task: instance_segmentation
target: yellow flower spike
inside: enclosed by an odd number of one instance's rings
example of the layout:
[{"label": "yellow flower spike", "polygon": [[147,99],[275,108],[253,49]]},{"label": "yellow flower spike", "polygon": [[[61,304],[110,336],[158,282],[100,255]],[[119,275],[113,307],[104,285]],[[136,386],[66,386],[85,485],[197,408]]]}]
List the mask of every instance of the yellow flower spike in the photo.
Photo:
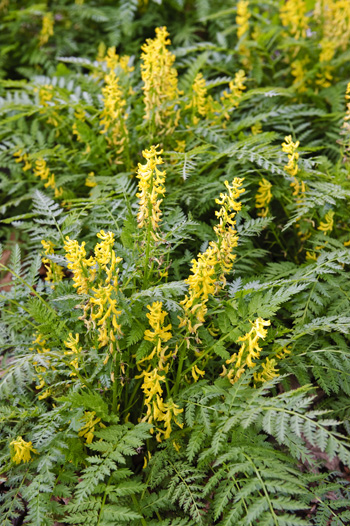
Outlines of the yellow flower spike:
[{"label": "yellow flower spike", "polygon": [[34,173],[35,176],[40,177],[41,180],[44,181],[48,179],[50,175],[50,173],[49,169],[45,160],[41,158],[41,159],[36,160],[35,164]]},{"label": "yellow flower spike", "polygon": [[144,379],[142,386],[142,389],[145,395],[145,404],[146,406],[150,404],[153,397],[157,395],[162,396],[162,388],[160,384],[165,381],[165,377],[158,374],[158,370],[159,369],[155,368],[151,372],[144,371],[139,375],[134,377],[137,379],[143,377]]},{"label": "yellow flower spike", "polygon": [[309,58],[306,58],[302,60],[294,60],[291,64],[291,73],[294,78],[293,85],[299,93],[303,93],[307,91],[306,82],[307,67],[306,67],[309,62]]},{"label": "yellow flower spike", "polygon": [[234,80],[229,82],[229,91],[224,91],[223,95],[221,98],[224,108],[224,115],[226,119],[229,119],[229,111],[239,106],[239,101],[242,96],[244,91],[247,87],[243,84],[247,81],[244,70],[239,70],[235,75]]},{"label": "yellow flower spike", "polygon": [[[81,353],[82,349],[83,348],[78,345],[79,341],[79,335],[77,332],[74,338],[72,334],[73,333],[69,333],[68,339],[64,343],[69,350],[64,352],[65,355],[73,356],[73,360],[69,363],[74,369],[78,369],[79,365],[78,366],[79,356]],[[73,371],[70,376],[74,376],[76,375]]]},{"label": "yellow flower spike", "polygon": [[306,260],[309,261],[317,261],[317,256],[315,252],[306,251]]},{"label": "yellow flower spike", "polygon": [[39,45],[40,47],[47,43],[50,37],[54,35],[54,21],[53,14],[49,12],[50,13],[46,13],[43,17],[42,24],[42,28],[39,37]]},{"label": "yellow flower spike", "polygon": [[344,121],[342,127],[342,134],[350,134],[350,81],[347,86],[345,97],[346,101],[347,101],[346,106],[346,113],[344,119]]},{"label": "yellow flower spike", "polygon": [[307,14],[307,8],[305,0],[287,0],[283,4],[280,10],[280,16],[282,23],[284,27],[288,27],[291,34],[296,40],[306,37],[307,23],[306,12]]},{"label": "yellow flower spike", "polygon": [[256,135],[262,133],[262,126],[261,122],[258,122],[252,126],[251,129],[252,135]]},{"label": "yellow flower spike", "polygon": [[88,176],[85,181],[85,186],[90,187],[92,188],[97,186],[97,183],[95,179],[95,174],[94,172],[90,172],[88,175]]},{"label": "yellow flower spike", "polygon": [[279,372],[277,368],[276,369],[277,364],[276,360],[272,359],[266,358],[265,362],[262,365],[262,371],[259,373],[255,373],[253,374],[255,383],[263,383],[276,377],[279,375]]},{"label": "yellow flower spike", "polygon": [[50,396],[51,396],[52,393],[51,388],[50,388],[46,389],[47,390],[41,392],[41,393],[37,395],[39,400],[45,399]]},{"label": "yellow flower spike", "polygon": [[325,218],[325,221],[321,221],[319,227],[318,225],[318,230],[323,231],[323,232],[325,236],[328,232],[331,233],[333,229],[334,225],[334,212],[333,210],[329,210],[326,214],[324,220]]},{"label": "yellow flower spike", "polygon": [[77,436],[84,437],[88,445],[92,443],[94,436],[95,427],[98,423],[100,427],[105,427],[101,422],[101,418],[95,418],[97,412],[93,411],[89,412],[90,411],[85,411],[84,416],[80,419],[84,423],[79,432]]},{"label": "yellow flower spike", "polygon": [[[43,257],[42,260],[46,270],[46,274],[45,281],[49,281],[56,282],[62,281],[64,276],[64,272],[61,266],[55,263],[48,258]],[[54,244],[50,241],[41,240],[41,243],[44,249],[46,255],[54,254]],[[51,287],[54,288],[54,285]]]},{"label": "yellow flower spike", "polygon": [[94,279],[94,272],[90,268],[96,266],[96,261],[91,257],[86,259],[85,241],[80,246],[77,240],[71,240],[67,235],[64,242],[64,247],[66,254],[66,258],[68,261],[68,269],[73,272],[73,285],[77,290],[77,294],[87,294],[89,289]]},{"label": "yellow flower spike", "polygon": [[192,367],[191,371],[192,377],[196,383],[201,375],[202,377],[205,375],[205,371],[199,369],[197,365],[196,364]]},{"label": "yellow flower spike", "polygon": [[[185,299],[180,302],[184,309],[185,317],[181,318],[179,327],[187,326],[190,333],[195,333],[199,327],[204,321],[207,310],[206,304],[210,295],[215,295],[226,283],[225,276],[232,268],[235,257],[231,251],[238,245],[238,237],[235,228],[235,215],[241,208],[241,204],[235,200],[245,191],[241,186],[244,180],[236,177],[231,185],[225,180],[227,192],[220,194],[220,199],[216,199],[216,203],[222,206],[216,213],[219,222],[213,229],[217,237],[217,241],[211,241],[207,250],[203,253],[198,255],[197,259],[191,261],[192,265],[191,274],[186,282],[189,286],[189,292]],[[197,322],[193,327],[190,319],[194,316]]]},{"label": "yellow flower spike", "polygon": [[[126,124],[128,116],[125,110],[126,102],[123,96],[122,90],[119,84],[119,80],[114,71],[115,70],[111,70],[105,77],[105,86],[102,90],[104,108],[101,114],[100,125],[103,126],[101,133],[106,135],[108,143],[116,148],[116,152],[118,156],[122,153],[127,146],[128,136],[128,130]],[[108,134],[110,130],[112,134]]]},{"label": "yellow flower spike", "polygon": [[[328,62],[332,60],[335,54],[339,49],[345,51],[348,46],[350,38],[350,3],[346,0],[332,0],[322,1],[318,0],[315,5],[314,14],[315,19],[322,29],[323,37],[320,43],[321,52],[319,61],[324,62]],[[325,72],[329,71],[328,67],[325,67]],[[326,75],[323,76],[327,79]]]},{"label": "yellow flower spike", "polygon": [[136,195],[139,199],[139,210],[137,216],[138,228],[147,228],[150,221],[153,233],[156,239],[157,237],[156,231],[159,227],[161,220],[162,213],[160,207],[163,200],[158,197],[165,195],[165,181],[166,171],[161,171],[156,167],[163,163],[161,156],[162,150],[158,150],[158,146],[151,146],[149,150],[145,150],[141,153],[146,160],[146,164],[138,164],[137,178],[139,179],[138,187],[139,191]]},{"label": "yellow flower spike", "polygon": [[25,172],[29,170],[32,166],[31,162],[29,161],[29,157],[27,153],[23,152],[23,149],[20,149],[20,150],[14,153],[13,156],[18,158],[15,159],[16,164],[17,163],[22,162],[24,163],[24,167],[23,165],[22,169]]},{"label": "yellow flower spike", "polygon": [[226,366],[220,376],[226,376],[229,380],[231,384],[234,384],[243,373],[246,367],[253,368],[257,365],[253,360],[258,360],[260,356],[261,350],[258,343],[259,339],[265,339],[268,331],[264,327],[270,326],[271,322],[269,320],[265,320],[259,317],[252,323],[251,321],[252,326],[251,330],[243,336],[239,337],[237,342],[243,342],[238,353],[239,354],[233,354],[226,362],[227,365],[234,365],[228,372]]},{"label": "yellow flower spike", "polygon": [[298,166],[297,162],[299,158],[299,153],[296,151],[299,146],[300,142],[293,143],[291,136],[286,136],[285,141],[282,145],[282,151],[288,154],[288,158],[289,162],[284,168],[287,173],[292,176],[296,175],[298,171]]},{"label": "yellow flower spike", "polygon": [[142,45],[141,64],[141,76],[144,84],[142,88],[144,94],[145,114],[144,119],[153,121],[158,128],[162,128],[158,133],[169,133],[175,128],[178,117],[174,109],[179,94],[177,72],[173,65],[176,57],[166,47],[171,44],[166,27],[162,27],[155,30],[156,36],[154,39],[147,39],[145,44]]},{"label": "yellow flower spike", "polygon": [[[96,236],[103,241],[100,243],[96,244],[94,254],[95,252],[95,258],[99,265],[104,268],[111,262],[113,250],[114,241],[114,233],[110,232],[105,233],[102,229]],[[120,262],[122,258],[118,258]]]},{"label": "yellow flower spike", "polygon": [[251,16],[249,10],[249,0],[240,0],[237,4],[237,10],[236,23],[238,27],[237,30],[237,36],[238,40],[242,38],[249,30],[249,20]]},{"label": "yellow flower spike", "polygon": [[15,453],[11,453],[11,460],[17,464],[20,464],[21,462],[26,463],[32,460],[31,453],[39,454],[37,450],[33,448],[31,441],[27,443],[20,435],[14,440],[10,444],[13,448]]},{"label": "yellow flower spike", "polygon": [[258,215],[263,217],[267,216],[269,210],[268,206],[273,196],[272,195],[271,190],[272,184],[264,178],[259,183],[259,187],[258,191],[256,195],[256,205],[255,205],[257,209],[262,209]]},{"label": "yellow flower spike", "polygon": [[152,454],[148,451],[146,455],[144,457],[144,461],[143,468],[141,469],[145,469],[147,467],[148,463],[151,458]]},{"label": "yellow flower spike", "polygon": [[198,117],[196,117],[197,112],[202,117],[207,115],[211,110],[210,106],[210,102],[207,98],[207,93],[206,82],[202,74],[203,73],[198,73],[195,78],[192,87],[192,94],[190,102],[185,106],[185,109],[189,109],[192,108],[193,112],[193,120],[194,124],[198,124]]},{"label": "yellow flower spike", "polygon": [[147,306],[147,308],[150,312],[146,315],[153,330],[154,331],[146,330],[144,334],[144,338],[145,340],[153,342],[158,340],[158,338],[163,341],[168,341],[172,336],[171,332],[167,332],[173,327],[169,324],[165,327],[163,327],[164,324],[164,320],[168,313],[162,310],[162,302],[157,301],[152,304]]}]

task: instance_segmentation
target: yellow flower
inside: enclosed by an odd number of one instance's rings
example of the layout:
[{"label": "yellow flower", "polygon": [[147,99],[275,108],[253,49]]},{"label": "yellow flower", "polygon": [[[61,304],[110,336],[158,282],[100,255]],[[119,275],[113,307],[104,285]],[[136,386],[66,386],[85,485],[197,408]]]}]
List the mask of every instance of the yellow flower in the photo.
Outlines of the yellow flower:
[{"label": "yellow flower", "polygon": [[84,423],[79,432],[77,436],[84,437],[88,445],[92,443],[94,436],[95,427],[98,423],[101,427],[105,427],[101,422],[101,418],[95,418],[96,412],[94,411],[88,412],[90,411],[85,411],[84,415],[81,419]]},{"label": "yellow flower", "polygon": [[293,84],[299,93],[303,93],[307,90],[306,85],[306,77],[307,71],[306,67],[310,60],[306,57],[305,59],[301,60],[294,60],[291,64],[291,73],[294,78]]},{"label": "yellow flower", "polygon": [[347,101],[346,106],[346,113],[344,119],[344,121],[342,127],[343,131],[342,134],[350,134],[350,81],[347,86],[345,97],[346,101]]},{"label": "yellow flower", "polygon": [[306,251],[306,260],[309,261],[317,261],[317,257],[315,253],[315,252]]},{"label": "yellow flower", "polygon": [[287,0],[283,4],[280,10],[280,16],[283,26],[289,27],[290,32],[296,40],[306,37],[307,21],[306,16],[307,8],[305,0]]},{"label": "yellow flower", "polygon": [[178,83],[177,72],[173,65],[176,57],[166,47],[171,44],[166,27],[156,28],[156,38],[152,39],[147,39],[145,44],[142,45],[141,64],[141,75],[143,83],[142,89],[144,93],[145,115],[145,119],[153,121],[158,128],[164,128],[158,132],[170,133],[176,127],[179,114],[173,110],[179,94],[177,85]]},{"label": "yellow flower", "polygon": [[42,181],[46,181],[44,185],[46,189],[47,188],[51,188],[55,190],[55,197],[62,195],[63,189],[61,188],[57,188],[55,180],[55,176],[52,172],[51,174],[46,162],[42,157],[36,160],[34,171],[34,175],[39,176]]},{"label": "yellow flower", "polygon": [[319,227],[318,225],[318,230],[323,231],[324,235],[326,235],[328,231],[329,233],[332,232],[334,225],[334,212],[333,210],[329,210],[326,214],[324,220],[325,218],[325,221],[321,221]]},{"label": "yellow flower", "polygon": [[157,397],[158,407],[158,411],[156,420],[159,422],[164,422],[165,430],[158,429],[157,441],[161,441],[161,435],[163,434],[163,439],[168,439],[170,436],[172,430],[171,423],[173,421],[181,428],[183,428],[183,423],[179,422],[176,417],[183,412],[183,408],[179,408],[171,399],[167,402],[163,403],[159,396]]},{"label": "yellow flower", "polygon": [[262,365],[262,371],[259,373],[255,373],[253,374],[255,383],[259,383],[259,382],[263,383],[276,377],[280,374],[279,373],[278,369],[276,369],[277,363],[275,359],[272,359],[266,358],[265,362]]},{"label": "yellow flower", "polygon": [[200,376],[204,376],[205,375],[205,371],[199,369],[197,365],[196,364],[192,367],[191,371],[192,377],[193,377],[195,382],[197,382]]},{"label": "yellow flower", "polygon": [[348,46],[350,38],[350,3],[346,0],[318,0],[316,4],[314,13],[316,20],[323,32],[323,37],[320,43],[321,50],[320,57],[320,61],[326,62],[332,60],[335,54],[338,49],[345,51]]},{"label": "yellow flower", "polygon": [[13,446],[14,452],[15,453],[11,453],[11,460],[17,464],[21,462],[26,463],[32,460],[31,453],[39,454],[37,450],[33,448],[31,441],[27,442],[19,435],[16,440],[11,441],[10,445]]},{"label": "yellow flower", "polygon": [[248,8],[249,6],[249,0],[240,0],[237,4],[237,10],[236,23],[238,27],[237,30],[237,38],[240,39],[248,32],[249,28],[249,20],[251,16]]},{"label": "yellow flower", "polygon": [[[79,341],[79,335],[77,332],[74,338],[72,334],[73,333],[69,333],[68,339],[64,343],[69,350],[64,352],[65,355],[71,355],[75,356],[73,359],[70,363],[70,365],[76,369],[78,369],[78,359],[80,354],[81,354],[82,349],[83,348],[78,345]],[[75,376],[77,374],[73,372],[72,371],[71,376]]]},{"label": "yellow flower", "polygon": [[256,195],[256,205],[255,205],[257,209],[262,209],[258,215],[263,216],[261,217],[266,217],[269,211],[268,206],[272,198],[271,188],[272,184],[264,178],[259,183],[259,187],[258,191]]},{"label": "yellow flower", "polygon": [[146,330],[144,334],[144,339],[153,342],[160,340],[167,342],[172,336],[170,331],[172,327],[170,323],[164,328],[164,320],[168,313],[162,310],[162,302],[157,301],[152,304],[147,306],[150,313],[147,313],[147,317],[151,326],[154,331]]},{"label": "yellow flower", "polygon": [[299,153],[296,151],[299,146],[300,142],[293,143],[291,136],[286,136],[285,141],[282,145],[282,151],[288,154],[288,158],[289,162],[284,168],[291,176],[295,176],[298,171],[298,166],[297,162],[299,158]]},{"label": "yellow flower", "polygon": [[128,133],[126,122],[128,115],[125,111],[126,102],[119,84],[119,80],[114,71],[115,70],[111,70],[105,77],[105,86],[102,90],[104,108],[101,115],[100,125],[104,127],[101,133],[106,134],[111,130],[111,138],[107,135],[106,135],[108,143],[117,147],[116,152],[117,156],[121,154],[127,145]]},{"label": "yellow flower", "polygon": [[[98,238],[102,239],[102,242],[95,245],[95,258],[98,263],[101,267],[101,268],[106,269],[106,266],[111,262],[113,250],[114,240],[114,233],[110,232],[105,233],[102,229],[97,235]],[[120,262],[122,258],[118,258]]]},{"label": "yellow flower", "polygon": [[192,119],[194,124],[196,124],[200,121],[196,115],[197,113],[203,117],[209,113],[211,109],[210,99],[207,98],[207,93],[206,82],[202,74],[203,73],[198,73],[195,78],[192,87],[191,101],[185,106],[185,109],[189,109],[192,108]]},{"label": "yellow flower", "polygon": [[29,161],[29,157],[27,153],[23,152],[23,149],[21,149],[19,150],[13,154],[14,157],[18,157],[15,160],[16,163],[23,162],[24,164],[23,168],[22,169],[24,172],[30,169],[32,166],[31,162]]},{"label": "yellow flower", "polygon": [[261,122],[256,122],[251,128],[252,135],[256,135],[262,133],[262,126]]},{"label": "yellow flower", "polygon": [[95,179],[95,174],[94,172],[90,172],[88,175],[87,179],[86,177],[85,185],[92,188],[98,185]]},{"label": "yellow flower", "polygon": [[45,160],[41,158],[41,159],[36,160],[34,171],[34,176],[35,174],[38,178],[39,176],[42,181],[49,179],[50,173],[49,169]]},{"label": "yellow flower", "polygon": [[42,24],[42,28],[39,37],[39,45],[40,47],[47,43],[50,37],[53,36],[54,32],[53,28],[54,26],[54,21],[53,14],[49,12],[43,16]]},{"label": "yellow flower", "polygon": [[[122,312],[116,309],[117,300],[112,298],[112,294],[115,290],[115,287],[111,284],[104,286],[100,286],[97,288],[92,288],[93,293],[94,291],[94,296],[90,297],[89,301],[92,308],[91,316],[92,320],[98,320],[98,325],[104,326],[105,322],[108,320],[110,320],[113,326],[116,331],[120,332],[120,326],[117,322],[118,317]],[[93,307],[97,307],[97,309],[93,311]]]},{"label": "yellow flower", "polygon": [[[64,274],[62,267],[48,258],[42,257],[42,261],[45,267],[47,273],[46,274],[45,281],[49,281],[56,282],[62,281]],[[41,243],[44,249],[46,255],[54,254],[54,244],[50,241],[48,242],[42,239]]]},{"label": "yellow flower", "polygon": [[270,320],[265,320],[259,317],[252,324],[251,330],[243,336],[239,337],[237,341],[242,343],[238,354],[233,354],[226,362],[227,365],[234,364],[232,369],[228,373],[225,366],[221,376],[226,376],[232,384],[236,382],[243,373],[246,367],[250,368],[254,368],[256,364],[253,360],[258,360],[260,356],[261,350],[258,343],[259,339],[265,339],[267,334],[267,329],[263,328],[270,325]]},{"label": "yellow flower", "polygon": [[158,198],[165,195],[165,189],[164,185],[166,172],[158,169],[157,166],[164,163],[160,156],[162,150],[157,151],[158,146],[151,146],[150,150],[145,150],[141,153],[146,160],[146,164],[138,164],[137,178],[139,179],[139,192],[136,194],[139,199],[139,211],[137,215],[138,228],[148,228],[150,222],[153,236],[157,240],[156,231],[159,227],[162,213],[160,207],[162,200]]},{"label": "yellow flower", "polygon": [[224,91],[223,95],[221,98],[223,105],[224,115],[226,119],[229,119],[229,111],[239,106],[239,101],[242,96],[244,91],[247,87],[243,84],[247,81],[244,70],[239,70],[235,75],[234,80],[229,82],[229,91]]},{"label": "yellow flower", "polygon": [[64,248],[66,252],[66,258],[68,261],[68,269],[72,271],[74,284],[73,285],[77,290],[77,294],[87,294],[90,285],[94,278],[94,272],[91,272],[90,268],[96,266],[96,261],[91,257],[86,259],[85,241],[81,245],[75,240],[71,240],[67,235],[64,242]]},{"label": "yellow flower", "polygon": [[[238,237],[235,228],[235,215],[241,208],[241,204],[235,200],[245,191],[242,187],[243,179],[235,178],[231,186],[225,181],[227,192],[220,194],[220,199],[216,199],[216,203],[222,206],[220,210],[215,213],[220,222],[214,227],[214,231],[217,236],[217,240],[209,242],[209,246],[205,252],[198,255],[197,259],[191,261],[192,265],[191,274],[186,281],[189,286],[188,294],[179,304],[183,306],[185,315],[184,318],[180,318],[180,327],[187,325],[189,332],[195,333],[200,325],[204,322],[204,318],[207,311],[206,304],[210,295],[216,294],[226,284],[225,276],[232,268],[235,257],[232,253],[233,248],[237,247]],[[191,318],[195,316],[196,324],[192,327]]]},{"label": "yellow flower", "polygon": [[101,52],[99,49],[99,54],[97,60],[105,61],[107,66],[111,70],[115,70],[119,66],[125,73],[129,73],[133,71],[135,67],[129,66],[130,56],[125,55],[120,57],[116,52],[115,46],[108,48],[106,55],[104,57],[105,47],[104,44],[101,48]]},{"label": "yellow flower", "polygon": [[144,378],[143,382],[142,389],[145,395],[145,404],[146,406],[150,404],[153,398],[157,395],[162,396],[162,388],[160,384],[165,381],[165,376],[159,375],[157,367],[151,371],[144,371],[139,375],[134,377],[137,379],[142,377]]}]

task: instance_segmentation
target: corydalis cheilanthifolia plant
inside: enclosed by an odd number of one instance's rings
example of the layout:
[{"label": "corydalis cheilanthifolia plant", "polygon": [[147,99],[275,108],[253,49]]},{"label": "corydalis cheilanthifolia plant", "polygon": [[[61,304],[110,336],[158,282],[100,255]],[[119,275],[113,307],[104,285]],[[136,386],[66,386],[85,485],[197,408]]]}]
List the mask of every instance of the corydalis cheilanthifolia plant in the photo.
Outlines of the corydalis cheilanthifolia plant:
[{"label": "corydalis cheilanthifolia plant", "polygon": [[177,71],[173,66],[176,57],[168,50],[167,46],[171,44],[166,27],[156,28],[156,37],[153,39],[147,39],[146,43],[142,46],[141,62],[141,74],[143,85],[145,112],[144,118],[149,121],[154,133],[157,128],[158,133],[170,134],[176,126],[179,118],[179,110],[175,110],[175,105],[179,94],[177,85],[178,85]]},{"label": "corydalis cheilanthifolia plant", "polygon": [[188,296],[181,302],[184,309],[184,316],[181,320],[180,326],[185,326],[192,335],[204,321],[207,310],[206,304],[210,294],[216,294],[226,283],[225,275],[232,269],[234,259],[236,257],[232,252],[238,243],[237,231],[235,229],[235,219],[236,214],[241,208],[241,203],[236,201],[245,190],[241,187],[244,179],[235,178],[231,186],[226,180],[225,185],[227,189],[227,193],[220,194],[220,199],[216,199],[216,203],[221,205],[221,210],[214,212],[219,219],[219,223],[214,227],[214,231],[217,237],[216,241],[211,241],[207,250],[203,253],[198,255],[197,259],[192,260],[192,265],[191,274],[186,281],[189,286]]}]

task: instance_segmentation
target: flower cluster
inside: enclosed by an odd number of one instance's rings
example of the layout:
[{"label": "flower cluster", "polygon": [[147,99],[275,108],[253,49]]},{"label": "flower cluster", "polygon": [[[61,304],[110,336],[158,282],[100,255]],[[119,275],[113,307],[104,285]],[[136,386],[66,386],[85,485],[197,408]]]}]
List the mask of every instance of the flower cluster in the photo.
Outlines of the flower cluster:
[{"label": "flower cluster", "polygon": [[299,146],[300,142],[298,141],[294,143],[291,136],[286,136],[285,141],[282,145],[282,151],[288,154],[288,158],[289,162],[284,168],[286,172],[290,175],[294,177],[298,172],[298,166],[297,162],[299,158],[299,153],[296,151]]},{"label": "flower cluster", "polygon": [[350,137],[350,81],[347,86],[345,97],[346,103],[346,113],[344,118],[344,122],[343,122],[341,134],[346,136],[345,137],[344,145],[345,149],[345,157],[344,161],[348,161],[349,159],[350,143],[349,141]]},{"label": "flower cluster", "polygon": [[305,0],[287,0],[282,6],[280,10],[280,15],[281,21],[284,27],[288,27],[291,34],[295,39],[306,38],[306,31],[308,26],[306,16],[307,8]]},{"label": "flower cluster", "polygon": [[17,163],[23,162],[24,163],[24,167],[23,165],[22,169],[24,172],[30,169],[31,169],[32,165],[29,159],[29,157],[27,153],[22,150],[24,149],[21,149],[16,152],[12,155],[16,158],[15,161]]},{"label": "flower cluster", "polygon": [[14,451],[11,456],[12,461],[16,463],[16,464],[20,464],[21,462],[26,463],[32,460],[31,453],[39,454],[37,450],[33,448],[31,441],[27,442],[20,436],[15,439],[9,444],[13,447]]},{"label": "flower cluster", "polygon": [[250,17],[249,6],[249,0],[240,0],[237,4],[237,10],[236,23],[238,27],[237,30],[237,36],[239,40],[248,32],[249,28],[249,21]]},{"label": "flower cluster", "polygon": [[244,84],[247,79],[243,70],[239,70],[235,75],[234,80],[229,82],[229,91],[224,91],[223,95],[221,99],[224,109],[224,115],[226,119],[229,119],[229,112],[233,109],[238,107],[240,98],[241,98],[246,87]]},{"label": "flower cluster", "polygon": [[[62,267],[48,258],[43,256],[42,261],[45,267],[46,271],[45,281],[49,281],[55,283],[63,280],[64,274]],[[44,249],[45,255],[54,255],[54,246],[53,242],[49,241],[42,240],[41,243]],[[51,286],[54,288],[54,285]]]},{"label": "flower cluster", "polygon": [[165,195],[165,189],[164,185],[166,172],[158,169],[157,166],[164,163],[160,156],[163,150],[157,150],[158,146],[152,146],[149,150],[145,150],[141,153],[146,160],[146,164],[138,164],[137,178],[139,179],[139,192],[136,194],[139,199],[139,210],[137,218],[139,228],[152,228],[151,235],[156,240],[157,238],[156,231],[159,227],[162,213],[160,207],[163,200],[158,197]]},{"label": "flower cluster", "polygon": [[104,61],[110,70],[114,70],[119,66],[124,73],[130,73],[134,70],[134,66],[129,66],[130,58],[128,55],[120,56],[116,53],[116,48],[113,46],[108,48],[106,55],[99,58],[100,61]]},{"label": "flower cluster", "polygon": [[54,20],[53,15],[50,11],[43,16],[42,25],[42,26],[39,37],[39,45],[40,47],[47,43],[50,37],[54,35]]},{"label": "flower cluster", "polygon": [[[217,236],[217,240],[210,242],[209,246],[205,252],[198,255],[197,259],[192,260],[192,265],[191,274],[186,281],[189,286],[189,291],[184,300],[180,303],[183,307],[185,316],[180,319],[180,327],[187,325],[188,329],[190,333],[195,333],[198,328],[204,321],[204,317],[207,311],[206,304],[210,295],[216,294],[226,283],[225,276],[232,268],[235,255],[231,251],[237,246],[238,238],[235,228],[235,219],[236,214],[241,208],[241,203],[236,201],[245,190],[241,187],[243,179],[235,178],[231,186],[225,180],[225,185],[227,189],[227,194],[220,193],[220,199],[216,199],[216,203],[221,205],[220,211],[216,211],[216,215],[219,219],[219,223],[214,227],[214,231]],[[191,321],[192,316],[195,316],[196,323],[193,327]]]},{"label": "flower cluster", "polygon": [[[101,231],[97,235],[102,241],[95,246],[94,255],[86,258],[85,242],[81,244],[66,237],[64,247],[66,251],[66,257],[69,262],[68,269],[73,271],[74,286],[79,294],[90,294],[89,302],[82,306],[84,313],[81,318],[89,329],[92,323],[98,327],[98,348],[109,345],[109,353],[106,357],[105,364],[114,350],[116,340],[122,333],[118,319],[121,311],[117,309],[118,277],[119,270],[117,266],[123,258],[117,257],[113,249],[114,241],[114,233]],[[105,279],[101,279],[101,272],[105,272]]]},{"label": "flower cluster", "polygon": [[93,268],[95,265],[95,261],[91,256],[88,260],[86,257],[85,242],[83,242],[80,246],[77,240],[72,240],[67,236],[64,243],[64,247],[66,254],[66,258],[68,261],[68,269],[73,272],[73,285],[77,290],[77,294],[87,294],[95,275]]},{"label": "flower cluster", "polygon": [[58,188],[55,181],[55,174],[52,173],[51,174],[46,162],[43,158],[40,158],[35,161],[34,175],[38,177],[43,181],[46,181],[43,186],[46,188],[51,188],[55,190],[55,197],[57,198],[61,196],[63,192],[63,187]]},{"label": "flower cluster", "polygon": [[128,116],[125,110],[126,102],[123,97],[123,93],[119,83],[119,80],[114,71],[115,70],[111,70],[105,77],[105,86],[102,90],[104,108],[101,114],[100,124],[104,129],[100,132],[106,135],[111,128],[111,138],[107,137],[107,141],[111,144],[117,147],[116,152],[117,156],[120,155],[126,146],[126,142],[128,138],[128,130],[126,125],[126,121]]},{"label": "flower cluster", "polygon": [[318,225],[318,230],[322,231],[325,235],[332,232],[334,225],[334,212],[333,210],[329,210],[326,214],[324,220],[325,221],[321,221],[319,227]]},{"label": "flower cluster", "polygon": [[272,184],[264,178],[259,182],[259,187],[258,191],[256,195],[256,202],[255,207],[261,210],[258,215],[262,217],[266,217],[269,211],[268,206],[272,198],[271,188]]},{"label": "flower cluster", "polygon": [[98,423],[99,426],[104,428],[106,426],[101,422],[101,418],[96,417],[96,411],[84,411],[84,415],[81,419],[83,425],[78,432],[78,436],[85,438],[86,444],[88,445],[92,443],[94,437],[95,427]]},{"label": "flower cluster", "polygon": [[150,312],[146,314],[153,331],[147,329],[144,334],[144,339],[155,343],[156,344],[151,354],[139,362],[140,363],[146,360],[151,360],[156,355],[158,359],[158,370],[165,370],[166,373],[169,368],[169,364],[165,365],[167,360],[169,359],[172,354],[171,352],[167,355],[165,354],[168,348],[168,346],[162,347],[162,342],[167,342],[172,336],[171,332],[172,325],[170,324],[164,327],[164,320],[167,315],[167,312],[162,310],[162,302],[157,301],[147,307]]},{"label": "flower cluster", "polygon": [[178,83],[177,72],[173,65],[176,57],[166,47],[171,44],[166,26],[155,29],[156,34],[156,38],[152,39],[147,39],[145,44],[143,44],[141,57],[142,61],[141,66],[141,76],[144,84],[142,88],[144,93],[145,115],[145,119],[154,123],[159,129],[161,126],[164,133],[170,133],[176,127],[179,116],[179,112],[173,112],[179,92],[177,87]]},{"label": "flower cluster", "polygon": [[201,72],[196,75],[196,76],[192,85],[192,90],[191,97],[189,103],[185,107],[185,109],[192,109],[192,120],[194,125],[198,124],[199,120],[198,114],[202,117],[207,116],[211,109],[210,99],[208,99],[207,94],[206,82]]},{"label": "flower cluster", "polygon": [[[146,414],[142,420],[151,424],[164,423],[164,428],[156,427],[157,434],[156,437],[159,442],[164,438],[165,439],[169,438],[172,430],[171,424],[173,420],[181,429],[184,425],[177,419],[177,415],[182,413],[183,409],[179,407],[170,398],[167,403],[163,401],[163,392],[161,384],[166,381],[166,377],[162,374],[161,375],[156,367],[152,371],[143,371],[142,374],[136,377],[137,378],[143,377],[142,389],[144,393],[145,397],[144,403],[147,410]],[[150,432],[155,432],[152,428]]]},{"label": "flower cluster", "polygon": [[242,343],[242,344],[238,353],[234,353],[230,358],[226,360],[226,364],[233,366],[228,370],[224,364],[221,376],[227,377],[232,384],[236,382],[244,372],[246,368],[254,368],[262,350],[258,343],[260,339],[265,339],[267,334],[267,329],[263,328],[270,325],[270,320],[265,320],[259,317],[251,324],[252,326],[251,330],[243,336],[239,337],[237,341]]},{"label": "flower cluster", "polygon": [[[74,337],[70,332],[68,338],[64,343],[69,350],[64,352],[64,354],[69,356],[73,356],[73,360],[70,361],[70,365],[73,369],[77,370],[78,368],[79,355],[80,355],[82,351],[82,347],[79,346],[79,336],[78,332]],[[72,371],[71,376],[76,376],[76,372]]]}]

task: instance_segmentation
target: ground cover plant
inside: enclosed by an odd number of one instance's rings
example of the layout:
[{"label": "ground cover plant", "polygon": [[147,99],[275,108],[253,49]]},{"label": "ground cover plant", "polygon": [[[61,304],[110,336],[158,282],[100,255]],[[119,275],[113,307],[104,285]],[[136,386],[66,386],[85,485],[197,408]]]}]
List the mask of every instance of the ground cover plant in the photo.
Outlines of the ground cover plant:
[{"label": "ground cover plant", "polygon": [[1,294],[0,342],[2,354],[0,432],[1,477],[0,494],[1,524],[55,525],[59,524],[122,525],[345,525],[349,523],[350,415],[349,407],[350,253],[349,199],[350,195],[350,80],[347,68],[350,34],[350,4],[342,0],[239,1],[201,2],[58,2],[54,5],[1,1],[2,48],[0,96],[1,233],[5,248],[1,263]]}]

